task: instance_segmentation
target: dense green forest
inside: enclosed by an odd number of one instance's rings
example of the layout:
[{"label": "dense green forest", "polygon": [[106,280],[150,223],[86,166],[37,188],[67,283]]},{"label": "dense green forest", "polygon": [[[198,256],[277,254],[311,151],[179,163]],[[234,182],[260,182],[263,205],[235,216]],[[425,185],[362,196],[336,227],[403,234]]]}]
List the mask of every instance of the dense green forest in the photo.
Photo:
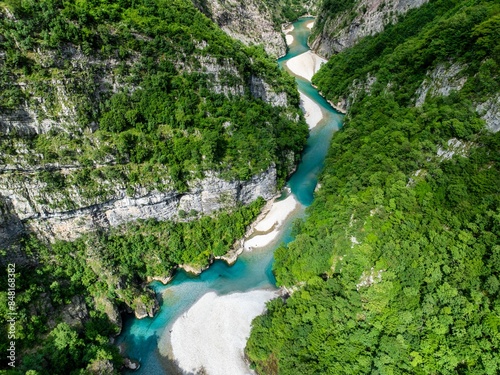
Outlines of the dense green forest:
[{"label": "dense green forest", "polygon": [[[223,212],[194,221],[177,223],[150,220],[133,223],[105,232],[88,234],[73,242],[58,241],[49,246],[32,237],[26,238],[25,247],[27,254],[33,261],[32,266],[16,268],[18,282],[16,294],[17,311],[16,330],[16,342],[18,357],[16,371],[8,371],[13,374],[23,374],[28,370],[32,370],[31,375],[40,374],[55,375],[103,373],[97,369],[119,368],[123,360],[109,340],[109,336],[118,333],[118,325],[111,323],[108,317],[113,304],[118,306],[120,311],[125,311],[127,306],[137,310],[141,305],[143,309],[150,310],[154,307],[153,293],[143,290],[144,281],[150,276],[170,276],[179,264],[188,263],[203,267],[216,256],[224,255],[237,239],[243,237],[246,229],[260,211],[264,200],[260,199],[250,205],[231,212]],[[70,302],[74,296],[83,296],[87,305],[94,307],[80,324],[69,326],[57,312]],[[5,338],[8,317],[7,290],[0,292],[0,324]],[[1,340],[0,347],[2,351],[7,352],[7,340]],[[6,268],[1,267],[0,276],[7,279]],[[2,367],[7,368],[6,363],[2,360]]]},{"label": "dense green forest", "polygon": [[[292,167],[288,161],[290,152],[298,159],[308,131],[298,109],[299,98],[292,78],[278,69],[276,63],[267,57],[261,47],[248,47],[230,38],[186,0],[166,1],[83,1],[74,3],[57,0],[31,1],[11,1],[3,2],[2,8],[10,10],[0,20],[0,28],[6,37],[0,40],[0,47],[3,52],[0,76],[0,108],[4,111],[15,111],[24,101],[40,110],[37,116],[56,119],[61,112],[61,98],[53,82],[63,82],[76,112],[76,123],[63,132],[56,130],[30,137],[2,136],[0,140],[2,162],[6,164],[19,159],[18,149],[25,147],[32,151],[26,162],[32,165],[58,162],[64,164],[77,162],[84,167],[105,164],[128,183],[134,175],[123,164],[138,165],[144,184],[164,189],[160,176],[167,174],[179,190],[185,188],[186,181],[201,176],[204,171],[215,170],[227,177],[246,179],[276,163],[282,182]],[[269,83],[275,92],[285,92],[288,100],[287,106],[275,107],[253,96],[249,84],[252,77],[258,77]],[[207,74],[204,62],[210,66],[216,62],[222,71],[219,75]],[[91,133],[84,131],[97,123],[98,130]],[[74,58],[89,62],[82,69]],[[43,95],[43,106],[37,104],[39,95]],[[77,178],[69,183],[73,186],[80,186]],[[99,183],[99,176],[90,175],[91,179]],[[109,80],[115,80],[112,90]]]},{"label": "dense green forest", "polygon": [[[30,182],[48,198],[33,203],[41,208],[39,215],[95,205],[115,197],[117,187],[126,189],[126,195],[132,197],[140,190],[188,190],[188,183],[209,171],[229,180],[246,180],[274,165],[278,171],[278,185],[283,183],[299,158],[307,136],[307,127],[299,108],[299,98],[293,78],[279,69],[276,62],[268,57],[260,46],[247,47],[229,37],[187,0],[85,0],[73,2],[58,0],[8,0],[0,2],[0,164],[13,170],[1,171],[4,184]],[[239,206],[201,218],[198,212],[179,211],[179,222],[139,221],[105,231],[89,233],[73,242],[57,241],[46,243],[29,234],[24,235],[20,253],[11,253],[0,243],[0,254],[16,261],[16,301],[17,305],[16,338],[17,368],[8,372],[15,374],[112,374],[121,366],[122,359],[109,341],[109,336],[117,333],[120,313],[131,309],[146,311],[155,309],[152,293],[144,286],[148,277],[170,275],[180,263],[203,267],[216,257],[226,253],[258,214],[264,201],[259,199],[247,207]],[[20,127],[7,132],[7,118],[26,118],[27,108],[39,122],[52,121],[49,131],[27,132]],[[89,312],[78,325],[64,320],[68,306],[74,306],[75,296],[88,307]],[[286,99],[282,106],[265,102],[253,91],[252,82],[262,82],[262,86]],[[0,336],[7,337],[7,285],[3,282],[0,291]],[[1,215],[9,210],[0,195]],[[0,350],[6,354],[8,341],[1,339]],[[0,374],[8,369],[5,358],[1,361]],[[7,279],[7,269],[1,266],[0,277]]]},{"label": "dense green forest", "polygon": [[315,0],[263,0],[263,4],[264,3],[272,10],[273,14],[273,18],[277,28],[281,28],[282,23],[291,22],[297,20],[299,17],[310,13],[310,9],[315,7],[320,1]]},{"label": "dense green forest", "polygon": [[[500,133],[491,133],[475,110],[476,104],[499,94],[500,36],[500,4],[496,1],[431,1],[376,36],[366,38],[354,47],[332,58],[312,80],[327,97],[334,101],[355,94],[343,128],[334,136],[314,203],[308,210],[308,218],[294,225],[295,241],[277,250],[274,270],[279,285],[288,287],[292,295],[285,301],[278,299],[270,302],[266,316],[255,318],[246,353],[260,374],[497,374],[500,370]],[[414,107],[416,92],[427,73],[439,64],[460,63],[468,80],[461,90],[445,97],[428,95],[422,106]],[[355,83],[366,79],[368,73],[377,80],[367,91]]]}]

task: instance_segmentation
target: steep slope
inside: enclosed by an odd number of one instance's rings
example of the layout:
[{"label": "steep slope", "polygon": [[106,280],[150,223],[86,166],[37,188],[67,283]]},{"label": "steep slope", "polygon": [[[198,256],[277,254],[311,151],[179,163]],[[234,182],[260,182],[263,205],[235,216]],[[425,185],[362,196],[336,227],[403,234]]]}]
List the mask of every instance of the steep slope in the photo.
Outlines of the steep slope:
[{"label": "steep slope", "polygon": [[342,51],[354,45],[361,39],[366,36],[373,35],[382,31],[386,25],[396,23],[399,17],[413,8],[418,8],[429,0],[352,0],[348,1],[330,0],[326,0],[322,4],[318,14],[318,18],[311,37],[311,47],[316,53],[327,58],[334,54]]},{"label": "steep slope", "polygon": [[194,4],[205,14],[216,23],[229,35],[247,45],[257,45],[262,44],[269,55],[277,58],[283,56],[286,52],[286,45],[285,40],[281,31],[281,24],[290,21],[292,21],[307,13],[315,12],[318,0],[253,0],[244,2],[236,0],[193,0]]},{"label": "steep slope", "polygon": [[[137,317],[153,316],[158,305],[145,283],[153,279],[168,280],[169,275],[182,263],[200,269],[227,252],[258,214],[264,200],[272,197],[295,166],[308,134],[299,107],[299,97],[293,82],[259,46],[247,47],[229,37],[187,0],[81,1],[74,3],[57,0],[21,1],[0,2],[0,224],[1,276],[7,278],[7,263],[16,264],[16,336],[18,373],[65,374],[81,369],[85,373],[114,373],[123,361],[107,337],[121,330],[121,311],[135,312]],[[0,290],[2,335],[7,336],[8,289],[4,284]],[[6,352],[5,339],[0,346]]]},{"label": "steep slope", "polygon": [[497,1],[472,1],[432,1],[410,12],[396,24],[331,58],[313,79],[329,100],[346,99],[348,112],[343,129],[334,136],[314,203],[309,210],[308,218],[295,226],[295,241],[277,250],[274,270],[279,284],[290,289],[291,295],[286,301],[274,300],[266,315],[256,319],[246,352],[260,374],[357,374],[380,373],[429,374],[494,374],[499,372],[500,318],[500,134],[497,130],[500,63],[500,7]]},{"label": "steep slope", "polygon": [[[179,212],[192,210],[205,214],[242,202],[248,204],[259,196],[269,199],[292,168],[305,139],[306,131],[297,107],[298,101],[292,82],[257,48],[249,49],[230,39],[187,3],[181,2],[162,8],[159,3],[147,10],[139,5],[120,8],[108,4],[96,15],[92,4],[71,5],[48,1],[21,7],[3,6],[2,26],[8,38],[3,40],[2,73],[4,88],[0,124],[2,133],[0,195],[5,204],[29,229],[47,238],[72,239],[87,231],[117,225],[137,219],[175,219]],[[218,196],[228,196],[224,203]]]}]

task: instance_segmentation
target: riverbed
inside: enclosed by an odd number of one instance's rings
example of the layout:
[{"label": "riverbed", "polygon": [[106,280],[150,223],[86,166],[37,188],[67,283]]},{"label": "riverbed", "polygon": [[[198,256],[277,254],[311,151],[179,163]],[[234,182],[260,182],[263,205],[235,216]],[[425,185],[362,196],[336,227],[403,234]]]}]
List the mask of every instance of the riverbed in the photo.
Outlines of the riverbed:
[{"label": "riverbed", "polygon": [[215,261],[210,268],[197,277],[180,270],[167,286],[155,281],[151,285],[159,298],[161,309],[155,317],[139,320],[131,318],[125,320],[123,330],[117,341],[124,355],[141,363],[141,369],[132,373],[140,375],[172,375],[180,373],[195,373],[202,368],[210,375],[234,375],[251,373],[244,360],[243,349],[250,327],[251,319],[262,312],[266,301],[276,296],[277,289],[272,271],[273,254],[279,243],[291,241],[291,227],[294,220],[304,215],[305,208],[312,203],[315,188],[333,133],[340,127],[342,118],[312,86],[308,80],[312,74],[309,70],[306,75],[296,71],[301,68],[301,61],[287,65],[288,61],[309,51],[307,40],[313,18],[303,18],[293,23],[293,29],[288,33],[289,49],[287,55],[277,61],[280,66],[294,73],[302,99],[302,108],[311,112],[306,114],[310,130],[310,135],[299,166],[288,182],[281,200],[292,199],[298,202],[269,241],[264,241],[265,246],[246,246],[252,251],[245,251],[231,267],[222,261]]}]

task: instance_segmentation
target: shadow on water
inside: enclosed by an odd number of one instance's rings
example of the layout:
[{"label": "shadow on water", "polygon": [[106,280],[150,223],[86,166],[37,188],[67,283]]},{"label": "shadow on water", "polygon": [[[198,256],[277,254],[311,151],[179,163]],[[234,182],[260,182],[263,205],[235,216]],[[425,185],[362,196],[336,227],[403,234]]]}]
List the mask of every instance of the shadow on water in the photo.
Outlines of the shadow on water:
[{"label": "shadow on water", "polygon": [[[292,239],[291,234],[293,221],[304,216],[304,208],[312,203],[318,176],[323,166],[332,135],[340,126],[342,118],[306,80],[297,77],[298,89],[311,98],[322,108],[324,119],[318,126],[311,131],[299,166],[288,182],[286,190],[291,191],[304,207],[287,220],[279,237],[271,244],[265,248],[243,253],[231,267],[222,261],[215,261],[210,268],[198,276],[193,276],[181,270],[177,272],[172,281],[166,286],[156,281],[150,284],[160,300],[160,310],[154,318],[136,319],[132,317],[125,318],[122,332],[115,343],[121,348],[124,355],[142,364],[138,371],[125,371],[125,374],[146,375],[173,375],[184,374],[173,360],[169,346],[171,328],[176,319],[185,312],[206,293],[213,292],[222,295],[259,289],[276,289],[276,281],[272,272],[273,253],[280,243],[289,243]],[[277,62],[282,66],[285,61],[301,53],[308,51],[307,38],[310,32],[306,25],[313,18],[304,18],[294,23],[294,29],[291,33],[294,37],[294,42],[290,47],[288,54]]]}]

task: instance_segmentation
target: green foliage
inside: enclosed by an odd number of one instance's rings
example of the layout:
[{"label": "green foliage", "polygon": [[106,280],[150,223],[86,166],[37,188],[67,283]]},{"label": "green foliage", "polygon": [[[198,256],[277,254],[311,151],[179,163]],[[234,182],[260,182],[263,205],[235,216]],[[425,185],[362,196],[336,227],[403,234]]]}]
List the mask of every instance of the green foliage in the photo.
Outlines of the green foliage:
[{"label": "green foliage", "polygon": [[[23,165],[27,173],[12,173],[12,178],[21,184],[27,178],[40,182],[42,196],[36,201],[46,210],[76,209],[71,197],[76,192],[84,204],[90,206],[108,200],[120,187],[131,196],[140,188],[185,191],[189,180],[203,177],[205,171],[215,171],[227,179],[246,179],[275,165],[282,183],[289,172],[287,162],[292,152],[297,160],[307,138],[307,126],[299,112],[299,98],[293,79],[277,66],[260,47],[247,47],[229,37],[186,0],[86,0],[71,2],[58,0],[26,1],[11,0],[0,3],[0,110],[11,116],[23,103],[36,112],[37,121],[54,120],[59,124],[46,134],[29,135],[11,133],[0,136],[0,147],[4,164]],[[259,199],[255,204],[191,221],[199,216],[196,211],[185,212],[182,223],[148,221],[130,224],[106,233],[88,234],[73,242],[58,241],[47,246],[31,236],[24,244],[23,249],[33,256],[36,267],[19,267],[17,345],[20,362],[19,373],[57,374],[90,373],[110,361],[119,369],[119,355],[108,343],[108,336],[117,333],[105,314],[111,303],[123,307],[152,303],[151,294],[144,290],[143,283],[148,276],[170,275],[180,263],[204,267],[216,256],[225,254],[259,212],[263,202]],[[53,319],[77,295],[82,296],[92,313],[82,327],[73,327]],[[288,105],[275,108],[252,95],[250,90],[252,78],[263,79],[275,93],[286,92]],[[65,124],[68,112],[76,112],[76,123]],[[5,291],[1,288],[0,301],[5,301]],[[0,322],[3,330],[6,326],[3,313]]]},{"label": "green foliage", "polygon": [[[305,220],[294,225],[295,241],[277,250],[274,270],[278,284],[296,290],[286,301],[276,300],[269,304],[267,314],[255,320],[246,352],[260,374],[497,374],[500,370],[499,292],[500,206],[500,133],[487,132],[470,101],[486,99],[499,93],[497,62],[493,56],[499,40],[494,38],[499,7],[493,2],[475,1],[455,3],[431,1],[379,35],[362,41],[356,46],[334,57],[315,78],[320,90],[333,99],[346,95],[351,83],[369,72],[378,79],[369,95],[360,93],[352,107],[342,130],[334,135],[320,182],[321,186]],[[450,58],[467,64],[468,83],[460,92],[444,97],[428,97],[421,108],[409,105],[427,69]],[[459,139],[465,147],[449,159],[437,156],[438,147],[445,148],[450,138]]]},{"label": "green foliage", "polygon": [[[263,199],[259,199],[248,206],[239,207],[232,212],[218,212],[212,217],[205,216],[195,221],[178,223],[149,220],[126,225],[106,233],[88,234],[73,242],[59,241],[49,246],[32,237],[26,239],[24,249],[30,256],[37,259],[37,268],[18,267],[16,297],[17,309],[16,340],[18,358],[22,360],[22,371],[35,370],[42,374],[68,374],[91,365],[94,361],[109,360],[118,368],[122,362],[117,349],[109,344],[109,336],[116,334],[117,327],[110,323],[108,317],[96,301],[104,299],[118,306],[135,307],[137,299],[146,304],[151,302],[150,293],[145,293],[143,282],[149,276],[166,276],[172,274],[179,264],[189,264],[201,267],[205,266],[217,256],[225,255],[237,239],[243,236],[248,225],[255,219],[263,205]],[[54,326],[49,320],[57,316],[57,311],[70,302],[74,295],[84,296],[92,316],[80,327],[71,327],[64,322]],[[2,327],[1,333],[5,336],[7,299],[6,284],[0,291],[0,323]],[[0,275],[6,279],[6,269],[1,268]],[[3,340],[1,348],[6,350]]]},{"label": "green foliage", "polygon": [[[7,53],[0,75],[0,107],[15,110],[24,99],[40,112],[37,117],[56,117],[62,110],[60,102],[61,95],[52,82],[61,81],[71,106],[76,109],[78,124],[72,131],[37,135],[33,138],[19,137],[32,149],[30,164],[61,162],[72,164],[108,164],[112,159],[120,164],[161,165],[163,169],[151,168],[141,182],[159,189],[157,181],[168,176],[176,187],[183,190],[188,180],[201,176],[204,171],[213,170],[221,172],[229,179],[247,179],[275,164],[283,181],[289,170],[285,162],[290,150],[298,158],[307,138],[307,126],[300,116],[298,95],[293,79],[272,61],[260,47],[247,47],[230,38],[186,0],[123,1],[119,2],[97,1],[65,2],[58,0],[9,2],[16,19],[0,18],[0,26],[7,37],[0,40],[0,48]],[[285,107],[274,107],[252,96],[249,83],[253,77],[264,79],[275,92],[286,91],[288,103]],[[89,61],[83,68],[73,56],[82,52]],[[100,125],[94,134],[81,132],[91,123]],[[106,192],[93,190],[88,195],[105,197]],[[217,65],[220,71],[208,71],[205,65]],[[20,82],[28,84],[23,92],[18,88]],[[116,89],[110,90],[109,81],[113,81]],[[14,158],[19,157],[15,152],[6,154]],[[12,142],[3,136],[2,144]],[[6,151],[15,150],[4,145]],[[43,96],[43,107],[38,101]]]},{"label": "green foliage", "polygon": [[322,32],[328,20],[337,17],[339,14],[346,13],[346,18],[342,27],[346,26],[356,15],[355,8],[359,2],[358,0],[323,0],[321,4],[315,24],[310,37],[310,40],[312,40],[316,37],[318,33]]},{"label": "green foliage", "polygon": [[[413,99],[413,95],[427,71],[439,64],[452,61],[468,65],[467,76],[472,77],[466,85],[464,94],[476,97],[493,93],[499,90],[497,77],[500,73],[498,66],[500,62],[498,39],[498,20],[500,9],[495,1],[471,1],[467,2],[436,0],[424,5],[420,8],[409,11],[406,17],[395,25],[388,25],[383,33],[363,39],[354,47],[341,54],[333,56],[323,69],[312,80],[329,99],[336,100],[346,93],[355,80],[364,80],[368,73],[376,75],[377,83],[373,90],[384,90],[388,84],[394,87],[405,87],[405,90],[394,90],[395,99],[402,104],[407,104]],[[492,59],[483,60],[487,56]]]},{"label": "green foliage", "polygon": [[277,30],[280,30],[282,24],[288,22],[292,22],[296,20],[300,17],[308,13],[308,5],[311,5],[311,1],[305,0],[263,0],[262,2],[266,5],[270,12],[272,13],[275,26]]}]

